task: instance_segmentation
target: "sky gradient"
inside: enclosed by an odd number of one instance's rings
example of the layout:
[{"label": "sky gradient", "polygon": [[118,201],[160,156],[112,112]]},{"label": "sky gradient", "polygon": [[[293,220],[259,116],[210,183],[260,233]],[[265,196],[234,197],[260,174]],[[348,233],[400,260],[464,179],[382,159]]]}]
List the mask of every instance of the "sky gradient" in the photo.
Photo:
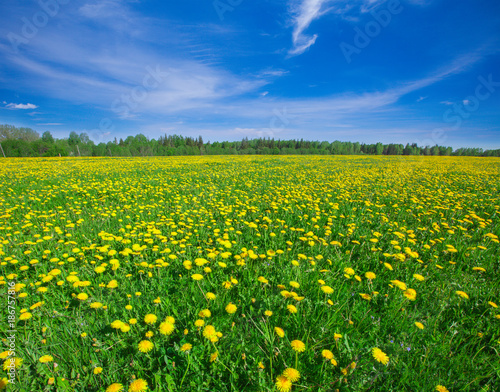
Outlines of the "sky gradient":
[{"label": "sky gradient", "polygon": [[142,133],[150,138],[173,133],[196,137],[201,134],[205,141],[239,140],[244,137],[272,137],[276,139],[335,140],[371,143],[377,142],[464,147],[500,148],[500,5],[499,1],[399,0],[380,1],[374,0],[261,0],[186,0],[182,2],[107,0],[96,1],[58,0],[3,2],[0,6],[0,123],[30,127],[41,133],[48,130],[57,138],[67,137],[70,131],[86,132],[96,143]]}]

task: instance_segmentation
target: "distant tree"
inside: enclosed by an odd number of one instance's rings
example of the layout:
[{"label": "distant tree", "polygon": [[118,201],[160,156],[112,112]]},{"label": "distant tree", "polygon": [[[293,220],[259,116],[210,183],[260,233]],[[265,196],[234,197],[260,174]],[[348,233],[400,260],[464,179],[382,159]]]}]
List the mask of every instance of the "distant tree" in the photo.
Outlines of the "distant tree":
[{"label": "distant tree", "polygon": [[50,144],[54,144],[54,139],[50,132],[49,131],[45,131],[42,135],[42,138],[41,138],[44,143]]}]

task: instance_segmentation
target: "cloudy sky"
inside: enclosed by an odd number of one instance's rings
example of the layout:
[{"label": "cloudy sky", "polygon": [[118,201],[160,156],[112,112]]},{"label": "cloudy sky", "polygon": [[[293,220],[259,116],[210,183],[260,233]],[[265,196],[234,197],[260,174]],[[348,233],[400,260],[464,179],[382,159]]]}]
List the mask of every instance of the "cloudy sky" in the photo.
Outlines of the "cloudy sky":
[{"label": "cloudy sky", "polygon": [[419,144],[500,148],[500,2],[496,0],[459,1],[443,0],[260,0],[186,0],[174,2],[155,0],[26,0],[12,2],[2,1],[0,7],[0,123],[30,127],[40,132],[48,130],[56,137],[67,137],[70,131],[85,132],[96,142],[142,133],[151,138],[174,133],[190,136],[202,135],[205,141],[239,140],[244,137],[302,138],[308,140],[413,143]]}]

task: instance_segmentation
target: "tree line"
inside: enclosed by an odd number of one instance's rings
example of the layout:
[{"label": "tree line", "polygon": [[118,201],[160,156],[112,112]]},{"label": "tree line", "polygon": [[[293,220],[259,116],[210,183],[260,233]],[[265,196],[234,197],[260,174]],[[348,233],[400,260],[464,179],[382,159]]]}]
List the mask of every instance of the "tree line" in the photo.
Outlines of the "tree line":
[{"label": "tree line", "polygon": [[202,137],[195,138],[178,135],[168,135],[162,136],[157,139],[150,139],[142,134],[108,142],[94,143],[86,133],[71,132],[68,138],[57,139],[53,137],[49,131],[44,132],[41,137],[36,131],[29,128],[17,128],[11,125],[0,125],[0,144],[6,157],[42,157],[65,156],[168,156],[191,155],[283,155],[306,154],[333,155],[414,155],[437,156],[500,156],[500,149],[494,150],[484,150],[480,148],[459,148],[454,151],[451,147],[439,146],[419,146],[415,143],[411,144],[385,144],[379,143],[371,144],[335,141],[334,142],[297,140],[276,140],[272,138],[258,138],[252,139],[244,138],[240,141],[204,142]]}]

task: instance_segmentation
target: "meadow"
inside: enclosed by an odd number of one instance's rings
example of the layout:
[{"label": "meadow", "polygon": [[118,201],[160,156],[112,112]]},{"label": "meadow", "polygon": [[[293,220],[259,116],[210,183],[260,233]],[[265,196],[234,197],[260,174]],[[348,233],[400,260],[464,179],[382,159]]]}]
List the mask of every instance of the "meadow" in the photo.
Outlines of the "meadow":
[{"label": "meadow", "polygon": [[9,391],[158,391],[419,391],[500,391],[500,265],[499,261],[500,159],[455,157],[299,156],[111,158],[29,158],[0,160],[0,328],[2,335],[0,388]]}]

